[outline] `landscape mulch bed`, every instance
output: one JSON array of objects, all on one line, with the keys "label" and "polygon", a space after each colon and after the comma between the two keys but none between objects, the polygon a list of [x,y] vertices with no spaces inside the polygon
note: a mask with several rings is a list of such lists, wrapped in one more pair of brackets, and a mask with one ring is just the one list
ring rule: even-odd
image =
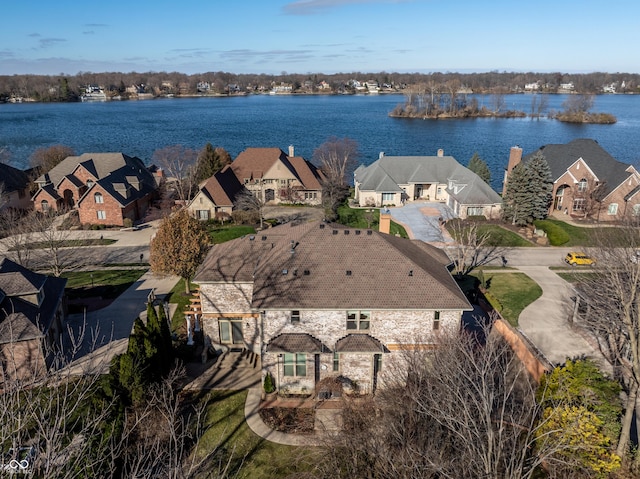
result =
[{"label": "landscape mulch bed", "polygon": [[272,429],[277,431],[286,433],[309,434],[314,433],[314,423],[315,413],[313,409],[309,408],[297,408],[274,407],[270,408],[259,409],[260,416],[266,425]]}]

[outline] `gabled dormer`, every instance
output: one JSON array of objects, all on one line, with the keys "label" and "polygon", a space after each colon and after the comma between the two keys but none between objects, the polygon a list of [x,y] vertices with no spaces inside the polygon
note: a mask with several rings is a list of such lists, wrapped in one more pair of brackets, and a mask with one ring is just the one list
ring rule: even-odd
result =
[{"label": "gabled dormer", "polygon": [[28,277],[20,272],[6,272],[0,274],[0,287],[3,293],[6,298],[22,300],[35,306],[40,307],[45,298],[44,289],[44,284],[47,277],[41,276],[36,276]]}]

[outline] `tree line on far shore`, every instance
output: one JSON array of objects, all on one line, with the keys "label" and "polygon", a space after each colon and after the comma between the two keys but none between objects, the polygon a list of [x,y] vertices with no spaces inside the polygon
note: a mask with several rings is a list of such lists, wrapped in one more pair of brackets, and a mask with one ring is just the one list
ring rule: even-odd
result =
[{"label": "tree line on far shore", "polygon": [[598,72],[583,74],[572,74],[557,72],[502,72],[494,71],[478,73],[435,72],[431,73],[366,72],[348,72],[332,74],[314,73],[299,74],[283,72],[278,75],[256,74],[239,74],[217,71],[189,75],[177,72],[80,72],[75,75],[34,75],[28,74],[0,75],[0,101],[7,101],[12,98],[27,98],[35,101],[50,102],[78,102],[88,86],[95,85],[103,89],[108,96],[127,98],[131,93],[126,89],[135,86],[135,93],[147,93],[155,96],[172,95],[176,96],[245,94],[268,91],[275,85],[286,84],[292,86],[292,93],[353,93],[357,92],[354,80],[361,82],[375,82],[388,91],[402,91],[408,86],[431,82],[439,84],[455,81],[475,93],[491,94],[496,93],[517,93],[525,90],[525,85],[538,84],[537,91],[543,93],[557,93],[563,84],[573,84],[575,93],[591,94],[602,93],[604,87],[614,85],[617,93],[640,93],[640,74]]}]

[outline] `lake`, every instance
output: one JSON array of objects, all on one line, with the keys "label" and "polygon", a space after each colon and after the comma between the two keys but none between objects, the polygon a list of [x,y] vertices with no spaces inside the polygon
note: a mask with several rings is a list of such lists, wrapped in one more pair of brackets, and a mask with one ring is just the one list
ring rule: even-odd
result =
[{"label": "lake", "polygon": [[[247,147],[279,147],[286,152],[289,145],[294,145],[296,155],[311,159],[315,149],[330,137],[348,137],[358,142],[361,154],[360,161],[368,165],[377,159],[380,152],[390,155],[435,155],[439,147],[465,165],[476,151],[491,168],[494,189],[499,190],[511,146],[520,145],[526,154],[547,143],[565,143],[577,138],[593,138],[619,161],[636,164],[640,158],[640,95],[597,95],[592,111],[612,113],[619,121],[612,125],[572,125],[544,118],[431,120],[390,118],[388,114],[396,105],[404,102],[403,95],[282,96],[252,95],[247,97],[197,98],[180,98],[98,103],[0,104],[0,147],[9,150],[11,165],[25,169],[34,149],[57,144],[69,145],[78,153],[118,151],[150,161],[155,150],[170,145],[180,144],[198,150],[208,142],[226,149],[234,157]],[[533,95],[506,95],[506,108],[530,112]],[[548,110],[561,110],[565,95],[548,95]],[[476,96],[481,105],[491,106],[491,96]]]}]

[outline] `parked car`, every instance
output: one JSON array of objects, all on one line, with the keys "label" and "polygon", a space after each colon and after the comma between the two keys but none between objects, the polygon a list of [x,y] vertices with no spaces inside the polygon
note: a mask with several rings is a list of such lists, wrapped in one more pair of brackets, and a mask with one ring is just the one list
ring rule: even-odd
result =
[{"label": "parked car", "polygon": [[569,252],[564,259],[566,263],[572,266],[581,265],[593,265],[597,262],[594,259],[582,252]]}]

